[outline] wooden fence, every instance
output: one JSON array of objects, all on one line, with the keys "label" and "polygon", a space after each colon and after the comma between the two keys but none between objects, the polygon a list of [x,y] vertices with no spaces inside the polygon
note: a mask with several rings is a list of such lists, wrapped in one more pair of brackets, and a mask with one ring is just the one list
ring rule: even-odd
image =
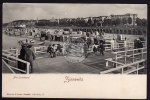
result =
[{"label": "wooden fence", "polygon": [[[8,67],[11,72],[15,74],[17,72],[13,71],[15,70],[28,74],[30,73],[30,63],[21,59],[19,59],[17,55],[13,53],[6,50],[2,50],[2,62]],[[19,62],[27,64],[26,65],[26,71],[22,70],[16,67],[18,66],[17,63]],[[15,65],[15,67],[14,67],[12,63],[16,64]],[[11,65],[10,63],[11,61]]]},{"label": "wooden fence", "polygon": [[[121,69],[122,69],[122,73],[123,73],[123,69],[126,68],[130,68],[128,67],[132,68],[130,70],[128,73],[133,71],[131,70],[135,70],[137,71],[141,69],[143,69],[146,67],[140,67],[139,69],[139,65],[136,66],[138,66],[137,70],[133,65],[132,67],[132,62],[134,66],[135,65],[141,63],[142,62],[137,62],[140,61],[145,62],[147,58],[143,56],[145,55],[143,54],[147,54],[147,48],[140,48],[138,49],[127,50],[123,51],[115,52],[116,55],[115,58],[111,58],[105,59],[106,61],[106,67],[113,66],[114,68],[104,71],[103,71],[99,73],[107,72],[105,73],[110,72],[117,70],[118,70],[118,66],[120,70]],[[128,61],[127,63],[127,59],[129,59],[129,61],[133,61],[129,63]],[[122,59],[123,61],[123,63],[119,60]],[[134,57],[136,56],[141,56],[139,57]],[[134,69],[132,69],[133,66]],[[125,67],[120,67],[123,66]],[[129,52],[131,53],[128,53]]]}]

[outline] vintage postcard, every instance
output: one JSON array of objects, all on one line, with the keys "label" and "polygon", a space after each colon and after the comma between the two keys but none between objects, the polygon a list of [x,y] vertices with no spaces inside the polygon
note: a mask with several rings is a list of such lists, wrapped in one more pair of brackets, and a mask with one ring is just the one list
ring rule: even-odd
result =
[{"label": "vintage postcard", "polygon": [[146,91],[147,85],[146,83],[147,71],[147,4],[106,4],[66,3],[3,3],[2,36],[2,97],[42,98],[108,98],[131,99],[146,99]]}]

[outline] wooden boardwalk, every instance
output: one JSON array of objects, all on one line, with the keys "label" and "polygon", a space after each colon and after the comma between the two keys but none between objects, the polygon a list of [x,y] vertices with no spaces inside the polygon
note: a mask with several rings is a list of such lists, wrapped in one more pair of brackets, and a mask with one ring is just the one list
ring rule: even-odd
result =
[{"label": "wooden boardwalk", "polygon": [[68,61],[62,56],[58,56],[55,58],[46,57],[46,58],[37,59],[35,62],[34,69],[34,73],[78,73],[83,74],[81,73],[87,74],[91,73],[92,74],[97,74],[102,70],[106,69],[105,66],[105,59],[111,57],[113,57],[113,54],[108,54],[108,53],[103,56],[98,53],[97,55],[93,54],[90,54],[84,61],[77,63],[73,63]]},{"label": "wooden boardwalk", "polygon": [[[48,56],[44,58],[38,59],[35,60],[33,70],[34,68],[34,74],[44,74],[53,73],[58,74],[56,73],[67,74],[74,74],[72,73],[81,74],[100,74],[98,73],[102,70],[104,70],[109,69],[105,67],[105,59],[108,58],[113,57],[113,54],[109,53],[110,54],[106,53],[105,54],[104,56],[103,56],[98,53],[98,54],[94,55],[96,54],[91,54],[87,57],[89,58],[84,59],[82,62],[76,63],[69,62],[69,61],[65,59],[66,58],[62,56],[58,56],[54,58],[50,58],[50,55],[48,58]],[[9,69],[4,64],[2,65],[3,69],[3,73],[10,73]],[[49,55],[48,53],[47,55]]]}]

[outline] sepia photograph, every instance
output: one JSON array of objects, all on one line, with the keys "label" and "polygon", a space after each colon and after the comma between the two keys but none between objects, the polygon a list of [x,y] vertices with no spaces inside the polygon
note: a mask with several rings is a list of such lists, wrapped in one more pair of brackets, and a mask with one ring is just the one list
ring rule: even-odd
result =
[{"label": "sepia photograph", "polygon": [[83,81],[86,79],[82,77],[82,75],[96,75],[100,76],[107,75],[120,75],[124,74],[129,76],[132,75],[136,75],[137,77],[141,75],[147,75],[147,27],[148,23],[147,16],[147,4],[101,4],[79,3],[3,3],[2,15],[2,74],[5,75],[44,75],[48,74],[49,76],[52,74],[58,75],[69,74],[69,75],[74,74],[80,75],[81,77],[74,78],[74,75],[72,79],[71,76],[65,76],[65,82],[74,81]]},{"label": "sepia photograph", "polygon": [[[7,3],[3,5],[3,32],[2,37],[3,41],[2,52],[2,73],[32,74],[53,73],[57,73],[100,74],[146,74],[147,70],[146,66],[147,52],[147,7],[144,5],[137,5],[133,4],[129,5],[121,4],[58,4],[25,4],[21,3],[19,4]],[[106,11],[102,9],[111,9],[115,11],[113,12],[108,10]],[[87,13],[87,9],[89,10]]]}]

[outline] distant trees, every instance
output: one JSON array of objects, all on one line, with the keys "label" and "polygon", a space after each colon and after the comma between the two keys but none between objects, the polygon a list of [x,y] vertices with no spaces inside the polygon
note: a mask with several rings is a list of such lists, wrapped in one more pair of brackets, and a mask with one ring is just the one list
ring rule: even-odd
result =
[{"label": "distant trees", "polygon": [[117,18],[116,21],[116,25],[120,25],[121,23],[121,19]]},{"label": "distant trees", "polygon": [[98,22],[95,18],[94,21],[94,26],[97,26]]},{"label": "distant trees", "polygon": [[92,25],[92,21],[90,17],[87,22],[88,26],[91,26]]},{"label": "distant trees", "polygon": [[78,18],[77,18],[76,22],[76,26],[85,26],[85,20],[81,18],[82,19]]},{"label": "distant trees", "polygon": [[147,26],[147,19],[142,19],[142,26]]},{"label": "distant trees", "polygon": [[58,25],[58,22],[52,22],[48,20],[39,20],[39,21],[35,23],[35,25],[40,26],[54,26]]},{"label": "distant trees", "polygon": [[128,23],[131,24],[132,24],[132,18],[130,16],[128,19]]},{"label": "distant trees", "polygon": [[138,18],[136,20],[137,26],[141,26],[142,24],[142,20]]},{"label": "distant trees", "polygon": [[137,26],[147,26],[147,19],[143,19],[137,18],[136,20]]},{"label": "distant trees", "polygon": [[116,20],[112,20],[112,25],[116,25]]},{"label": "distant trees", "polygon": [[[132,22],[133,22],[131,17],[127,18],[121,18],[123,19],[119,18],[113,19],[106,18],[102,19],[103,18],[85,18],[87,19],[81,18],[70,18],[54,19],[50,20],[44,19],[36,21],[37,20],[17,20],[12,22],[11,25],[16,26],[18,26],[20,24],[25,24],[29,26],[35,24],[33,25],[42,26],[76,26],[80,27],[93,26],[98,27],[102,26],[100,27],[107,26],[114,26],[125,25],[132,24]],[[135,22],[136,24],[137,22],[137,26],[147,26],[147,19],[143,19],[137,18]]]},{"label": "distant trees", "polygon": [[70,22],[72,27],[74,25],[75,27],[76,23],[76,19],[72,19]]},{"label": "distant trees", "polygon": [[122,22],[123,25],[127,24],[127,22],[126,18],[124,18],[123,17]]},{"label": "distant trees", "polygon": [[104,19],[103,25],[106,26],[111,26],[112,24],[112,20],[110,19]]}]

